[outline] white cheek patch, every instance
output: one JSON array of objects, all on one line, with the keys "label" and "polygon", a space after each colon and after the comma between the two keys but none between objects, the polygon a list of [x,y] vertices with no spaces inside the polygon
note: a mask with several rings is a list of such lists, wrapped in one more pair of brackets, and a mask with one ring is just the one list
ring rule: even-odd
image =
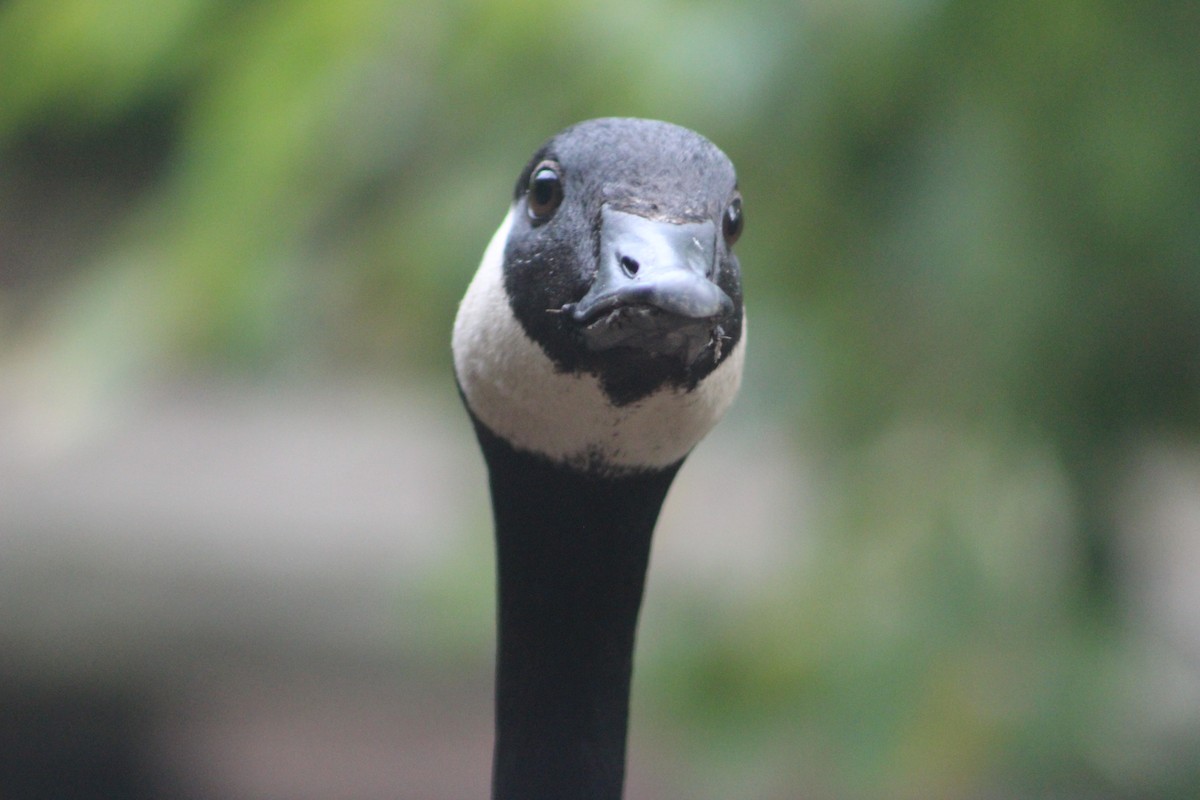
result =
[{"label": "white cheek patch", "polygon": [[613,406],[594,374],[560,372],[538,344],[528,337],[514,316],[503,285],[503,257],[513,215],[511,209],[485,251],[481,264],[462,301],[454,324],[452,343],[457,379],[472,412],[489,429],[519,449],[539,453],[554,461],[581,467],[604,467],[616,473],[666,467],[682,459],[719,420],[737,394],[743,370],[745,333],[723,362],[692,391],[668,387],[629,405]]}]

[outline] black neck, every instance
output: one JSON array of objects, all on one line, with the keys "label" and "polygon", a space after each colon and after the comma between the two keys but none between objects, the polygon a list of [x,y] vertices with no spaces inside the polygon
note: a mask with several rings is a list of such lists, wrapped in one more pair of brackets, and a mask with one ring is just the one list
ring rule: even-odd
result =
[{"label": "black neck", "polygon": [[655,521],[678,466],[632,477],[602,478],[568,469],[518,451],[477,425],[490,473],[498,557],[498,648],[496,682],[496,737],[493,774],[493,800],[616,800],[622,795],[629,696],[635,630]]}]

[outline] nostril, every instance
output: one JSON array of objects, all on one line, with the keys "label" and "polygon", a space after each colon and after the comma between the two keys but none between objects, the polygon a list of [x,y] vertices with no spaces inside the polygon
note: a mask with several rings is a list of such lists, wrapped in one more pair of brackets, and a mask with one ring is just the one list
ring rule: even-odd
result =
[{"label": "nostril", "polygon": [[640,268],[638,261],[631,257],[627,256],[622,256],[620,260],[621,265],[626,274],[631,277],[636,275]]}]

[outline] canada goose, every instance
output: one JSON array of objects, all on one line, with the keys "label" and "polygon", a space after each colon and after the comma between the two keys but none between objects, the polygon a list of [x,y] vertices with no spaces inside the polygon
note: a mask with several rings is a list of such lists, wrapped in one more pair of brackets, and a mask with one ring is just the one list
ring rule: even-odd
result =
[{"label": "canada goose", "polygon": [[548,139],[521,171],[507,216],[492,240],[458,310],[452,339],[456,378],[489,470],[498,564],[498,627],[495,741],[492,794],[494,800],[569,800],[622,797],[633,645],[653,529],[666,493],[683,460],[728,408],[740,384],[744,351],[741,269],[731,248],[743,229],[741,202],[733,164],[715,145],[688,129],[657,121],[611,117],[579,123]]}]

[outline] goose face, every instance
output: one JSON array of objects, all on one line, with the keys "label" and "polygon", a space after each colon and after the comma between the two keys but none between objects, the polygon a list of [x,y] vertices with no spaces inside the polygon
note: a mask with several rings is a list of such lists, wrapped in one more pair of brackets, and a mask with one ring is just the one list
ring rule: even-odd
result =
[{"label": "goose face", "polygon": [[547,142],[529,161],[516,182],[513,223],[505,249],[504,284],[515,318],[562,371],[594,373],[616,404],[633,402],[664,386],[693,387],[719,365],[740,339],[742,316],[740,269],[732,248],[741,228],[741,201],[732,164],[718,148],[691,130],[647,120],[597,120],[567,129]]},{"label": "goose face", "polygon": [[732,162],[700,134],[666,123],[635,119],[600,119],[578,124],[551,138],[531,157],[519,175],[507,217],[490,244],[456,317],[453,341],[456,377],[473,419],[510,444],[580,468],[617,472],[662,468],[680,461],[721,416],[737,392],[742,369],[744,322],[740,268],[733,247],[742,229],[741,199]]}]

